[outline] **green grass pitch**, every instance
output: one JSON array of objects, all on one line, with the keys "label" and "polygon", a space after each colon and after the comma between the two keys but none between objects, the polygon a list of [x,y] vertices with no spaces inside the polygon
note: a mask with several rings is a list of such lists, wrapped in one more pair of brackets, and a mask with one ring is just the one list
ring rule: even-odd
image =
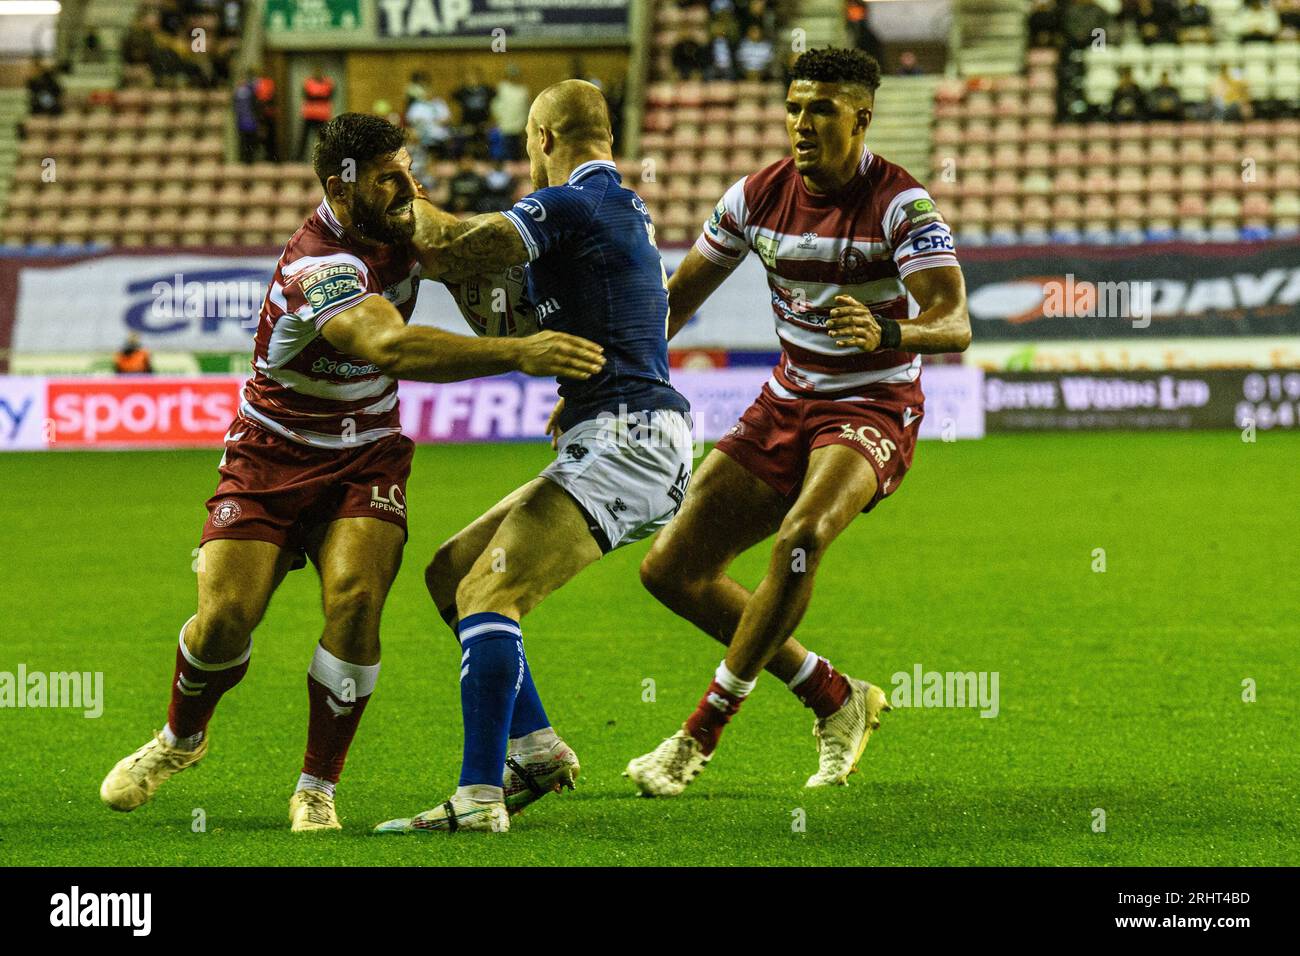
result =
[{"label": "green grass pitch", "polygon": [[[904,709],[887,716],[850,787],[809,792],[801,784],[816,765],[810,715],[769,676],[731,726],[712,765],[679,800],[636,799],[621,769],[680,725],[702,692],[722,649],[656,604],[636,580],[644,542],[605,559],[542,605],[523,625],[530,657],[549,715],[583,760],[580,788],[532,806],[506,835],[379,839],[366,835],[373,823],[440,803],[456,783],[460,741],[457,650],[422,589],[421,570],[433,547],[549,460],[543,445],[420,448],[410,488],[411,540],[384,618],[385,667],[338,793],[344,833],[297,837],[287,832],[287,800],[300,766],[306,719],[305,670],[321,623],[317,582],[311,570],[291,575],[256,633],[251,673],[215,714],[208,760],[171,781],[148,807],[124,816],[101,807],[96,791],[104,772],[163,722],[176,632],[193,607],[192,556],[218,452],[20,454],[0,456],[0,669],[104,671],[105,713],[96,720],[68,710],[0,710],[0,864],[129,865],[371,864],[1226,865],[1300,864],[1296,674],[1300,628],[1297,486],[1300,434],[1262,433],[1255,444],[1228,433],[1055,435],[922,444],[902,491],[843,535],[822,565],[812,606],[797,636],[848,672],[890,687],[891,674],[914,669],[999,672],[1001,713],[989,720],[970,709]],[[751,587],[767,559],[761,547],[734,568]],[[1092,570],[1096,548],[1105,549],[1106,572]],[[1094,832],[1095,809],[1105,810],[1105,832]],[[206,816],[205,832],[192,832],[196,809]],[[1248,678],[1258,699],[1242,700]]]}]

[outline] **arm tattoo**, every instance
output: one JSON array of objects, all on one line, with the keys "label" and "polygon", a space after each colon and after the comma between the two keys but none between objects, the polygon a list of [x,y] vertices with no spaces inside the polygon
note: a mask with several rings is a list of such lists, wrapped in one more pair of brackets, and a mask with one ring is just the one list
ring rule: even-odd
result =
[{"label": "arm tattoo", "polygon": [[528,262],[528,255],[522,237],[510,221],[498,213],[491,213],[452,223],[445,223],[431,244],[430,257],[437,268],[433,270],[439,279],[456,280],[472,276],[503,271],[510,266]]}]

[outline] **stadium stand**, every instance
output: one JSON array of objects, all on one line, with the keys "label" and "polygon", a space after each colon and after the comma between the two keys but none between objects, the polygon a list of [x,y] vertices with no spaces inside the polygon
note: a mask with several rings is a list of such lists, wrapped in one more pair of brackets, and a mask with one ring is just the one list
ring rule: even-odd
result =
[{"label": "stadium stand", "polygon": [[[944,82],[935,93],[930,189],[944,206],[964,244],[1119,243],[1175,239],[1230,241],[1295,236],[1300,228],[1300,45],[1293,37],[1261,42],[1240,39],[1233,31],[1246,6],[1238,0],[1215,0],[1210,9],[1216,42],[1144,42],[1140,24],[1108,19],[1108,41],[1073,50],[1068,39],[1027,49],[1023,73],[972,77]],[[1163,80],[1177,92],[1177,119],[1148,120],[1144,97]],[[1247,85],[1250,102],[1241,112],[1225,112],[1214,83],[1216,71]],[[1115,94],[1125,71],[1137,84],[1134,112],[1120,111]]]}]

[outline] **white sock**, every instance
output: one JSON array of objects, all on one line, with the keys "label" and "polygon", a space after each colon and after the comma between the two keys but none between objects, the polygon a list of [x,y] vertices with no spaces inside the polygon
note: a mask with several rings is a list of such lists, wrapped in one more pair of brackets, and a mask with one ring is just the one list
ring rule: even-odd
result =
[{"label": "white sock", "polygon": [[816,667],[819,657],[815,653],[808,651],[802,663],[793,678],[788,682],[787,686],[792,690],[798,686],[810,676]]},{"label": "white sock", "polygon": [[756,685],[756,680],[742,680],[732,673],[727,667],[724,660],[718,667],[715,673],[715,679],[720,686],[730,694],[739,698],[747,697],[753,690]]},{"label": "white sock", "polygon": [[319,791],[333,797],[335,793],[336,784],[309,774],[302,773],[295,789],[295,792],[309,789]]},{"label": "white sock", "polygon": [[371,695],[375,688],[381,664],[361,665],[344,661],[331,653],[318,643],[309,668],[309,675],[341,700],[354,701]]},{"label": "white sock", "polygon": [[531,751],[549,750],[559,739],[552,727],[546,727],[527,734],[522,737],[510,739],[508,749],[509,753],[515,753]]},{"label": "white sock", "polygon": [[168,724],[164,726],[161,732],[163,738],[169,747],[180,750],[192,752],[198,748],[204,737],[204,732],[200,731],[193,735],[185,738],[178,738]]},{"label": "white sock", "polygon": [[464,799],[477,803],[499,803],[504,801],[504,792],[502,787],[489,785],[469,785],[458,787],[453,798]]}]

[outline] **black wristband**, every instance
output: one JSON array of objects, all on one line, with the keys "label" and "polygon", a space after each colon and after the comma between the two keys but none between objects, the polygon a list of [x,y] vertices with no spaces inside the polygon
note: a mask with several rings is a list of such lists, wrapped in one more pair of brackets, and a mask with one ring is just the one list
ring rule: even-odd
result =
[{"label": "black wristband", "polygon": [[877,319],[881,334],[878,349],[897,349],[901,344],[901,329],[899,321],[888,319]]}]

